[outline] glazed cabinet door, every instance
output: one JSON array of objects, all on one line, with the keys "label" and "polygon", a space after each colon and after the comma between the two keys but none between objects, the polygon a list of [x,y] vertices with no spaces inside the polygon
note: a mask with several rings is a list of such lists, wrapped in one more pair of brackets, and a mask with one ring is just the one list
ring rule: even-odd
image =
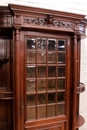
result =
[{"label": "glazed cabinet door", "polygon": [[21,112],[21,130],[69,130],[69,125],[70,121],[69,117],[70,111],[69,105],[70,107],[70,97],[69,99],[70,93],[70,37],[66,36],[58,35],[54,34],[50,34],[30,32],[21,32],[20,36],[21,60]]},{"label": "glazed cabinet door", "polygon": [[0,38],[0,130],[11,130],[13,129],[12,124],[13,126],[13,106],[12,108],[13,104],[12,102],[13,96],[11,83],[10,76],[11,76],[10,71],[10,66],[11,68],[10,61],[10,43],[11,43],[9,39],[5,38]]}]

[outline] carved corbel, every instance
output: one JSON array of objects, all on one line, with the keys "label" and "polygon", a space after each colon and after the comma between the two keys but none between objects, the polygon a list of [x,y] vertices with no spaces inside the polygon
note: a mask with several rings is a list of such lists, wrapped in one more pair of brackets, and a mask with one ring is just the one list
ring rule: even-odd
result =
[{"label": "carved corbel", "polygon": [[81,34],[84,35],[85,33],[85,24],[84,24],[80,21],[74,21],[74,30],[77,34]]},{"label": "carved corbel", "polygon": [[13,20],[13,24],[17,26],[18,24],[18,26],[22,24],[22,17],[19,15],[15,15]]}]

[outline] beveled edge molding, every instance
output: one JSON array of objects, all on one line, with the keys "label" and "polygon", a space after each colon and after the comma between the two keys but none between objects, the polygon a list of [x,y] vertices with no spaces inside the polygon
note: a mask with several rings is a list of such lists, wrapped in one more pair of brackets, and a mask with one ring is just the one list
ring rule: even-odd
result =
[{"label": "beveled edge molding", "polygon": [[7,99],[13,99],[13,92],[0,92],[0,100],[3,99],[9,100]]},{"label": "beveled edge molding", "polygon": [[80,83],[79,87],[76,88],[76,92],[77,94],[81,93],[85,91],[85,85],[82,83]]}]

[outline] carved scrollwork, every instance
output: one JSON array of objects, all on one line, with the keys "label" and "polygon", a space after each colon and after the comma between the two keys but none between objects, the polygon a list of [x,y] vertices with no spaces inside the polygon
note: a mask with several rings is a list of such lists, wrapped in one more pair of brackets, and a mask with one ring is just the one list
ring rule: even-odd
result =
[{"label": "carved scrollwork", "polygon": [[[33,24],[39,26],[39,25],[44,26],[48,26],[50,27],[51,26],[61,28],[72,28],[72,23],[70,22],[64,22],[56,20],[55,20],[51,17],[47,17],[47,19],[45,18],[35,18],[25,17],[23,18],[24,22],[22,23],[27,24]],[[50,25],[50,26],[49,26],[49,25]]]},{"label": "carved scrollwork", "polygon": [[85,91],[85,85],[82,83],[80,83],[79,87],[76,88],[77,93],[81,93]]}]

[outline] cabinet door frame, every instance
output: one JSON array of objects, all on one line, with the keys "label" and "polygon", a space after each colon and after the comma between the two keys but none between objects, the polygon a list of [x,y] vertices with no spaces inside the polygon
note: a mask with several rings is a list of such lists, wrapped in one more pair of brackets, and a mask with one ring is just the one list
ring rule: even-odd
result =
[{"label": "cabinet door frame", "polygon": [[[68,62],[66,62],[66,71],[67,69],[66,73],[67,77],[66,80],[68,87],[67,85],[66,91],[67,89],[66,95],[66,99],[68,99],[66,102],[67,106],[66,104],[66,110],[67,120],[66,120],[66,116],[60,117],[62,120],[63,121],[65,122],[66,121],[65,126],[66,129],[69,130],[70,118],[70,98],[69,98],[70,96],[71,87],[70,82],[70,74],[71,76],[70,69],[70,63],[71,63],[70,59],[71,53],[70,51],[71,47],[70,49],[71,45],[70,46],[71,42],[70,36],[65,35],[61,35],[53,33],[47,33],[39,32],[25,31],[27,32],[21,31],[20,34],[20,51],[21,49],[20,54],[21,52],[20,57],[20,63],[21,61],[20,65],[21,75],[20,74],[21,78],[21,84],[20,89],[21,93],[20,98],[21,96],[21,118],[20,116],[21,122],[21,130],[24,130],[24,126],[26,128],[29,126],[25,123],[27,123],[27,120],[24,124],[25,118],[24,110],[25,104],[24,106],[25,102],[25,97],[24,99],[25,95],[24,93],[25,81],[22,79],[25,79],[26,75],[25,70],[26,62],[25,64],[26,59],[25,58],[26,48],[25,46],[26,38],[30,36],[36,37],[41,36],[43,37],[44,35],[44,37],[57,38],[59,37],[64,38],[66,39],[67,43],[66,53]],[[29,125],[31,126],[33,124],[41,123],[43,119],[40,121],[37,120],[36,123],[32,123],[32,121],[30,121]],[[59,118],[55,117],[55,121],[59,121]],[[46,124],[47,119],[42,122],[45,122]]]}]

